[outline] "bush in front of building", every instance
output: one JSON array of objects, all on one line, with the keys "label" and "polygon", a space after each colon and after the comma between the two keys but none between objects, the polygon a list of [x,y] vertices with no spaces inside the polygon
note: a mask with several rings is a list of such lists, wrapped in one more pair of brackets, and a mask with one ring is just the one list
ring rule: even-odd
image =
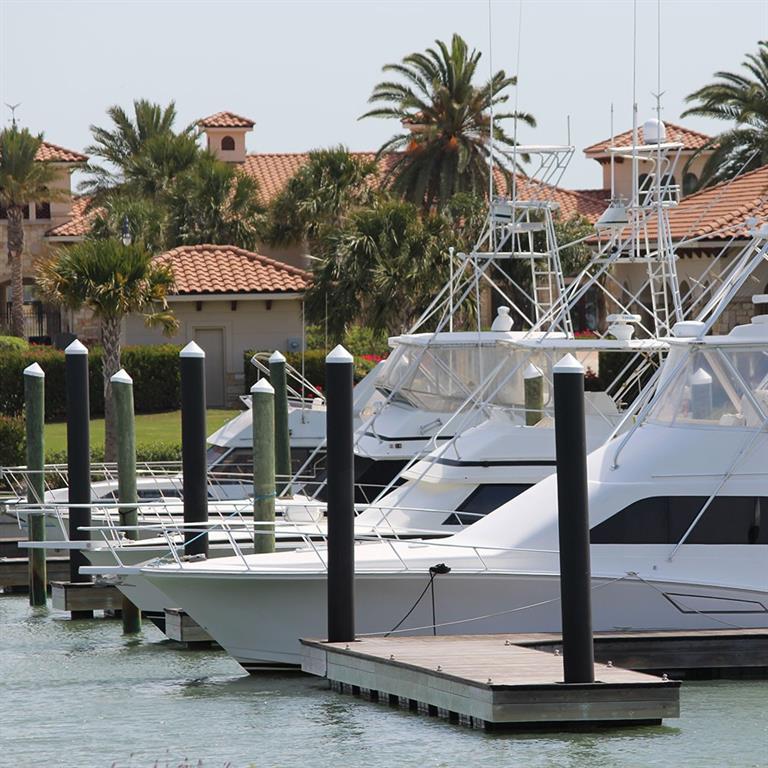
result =
[{"label": "bush in front of building", "polygon": [[18,416],[8,416],[0,415],[0,466],[16,466],[25,463],[25,427],[24,420]]},{"label": "bush in front of building", "polygon": [[0,336],[0,351],[8,349],[25,350],[29,348],[29,343],[23,338],[11,336]]},{"label": "bush in front of building", "polygon": [[[309,382],[322,391],[325,387],[325,360],[327,353],[323,350],[306,350],[304,357],[304,375]],[[354,356],[354,380],[356,384],[374,368],[378,361],[382,359],[379,355],[371,354]],[[244,353],[244,369],[245,393],[249,394],[251,386],[258,380],[258,370],[249,362],[256,351],[247,349]],[[302,358],[301,353],[286,353],[286,361],[298,371],[302,371]]]},{"label": "bush in front of building", "polygon": [[[45,372],[46,420],[63,419],[66,415],[65,356],[62,351],[42,346],[32,346],[27,349],[0,349],[0,413],[7,415],[22,414],[24,402],[23,369],[36,361]],[[170,344],[126,347],[122,353],[122,365],[134,380],[135,409],[137,413],[147,413],[176,410],[180,407],[179,346]],[[89,350],[89,385],[91,416],[103,415],[104,409],[103,386],[100,348],[96,347]]]}]

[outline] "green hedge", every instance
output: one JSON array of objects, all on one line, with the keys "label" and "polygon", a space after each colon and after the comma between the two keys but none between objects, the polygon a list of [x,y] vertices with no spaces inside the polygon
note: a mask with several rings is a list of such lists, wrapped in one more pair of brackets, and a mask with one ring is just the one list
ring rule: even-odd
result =
[{"label": "green hedge", "polygon": [[[137,462],[175,462],[181,460],[181,445],[173,442],[155,442],[153,443],[138,443],[136,450],[136,456]],[[67,464],[67,450],[46,452],[46,464]],[[100,463],[104,461],[104,450],[103,445],[91,448],[91,462]]]},{"label": "green hedge", "polygon": [[24,421],[21,417],[0,415],[0,466],[12,466],[25,463],[25,428]]},{"label": "green hedge", "polygon": [[[26,350],[0,348],[0,412],[6,415],[16,415],[22,413],[24,398],[23,369],[36,361],[46,373],[46,418],[50,420],[60,419],[66,416],[65,357],[63,352],[50,347],[33,346]],[[123,348],[121,363],[134,380],[135,409],[137,413],[149,413],[178,409],[180,390],[178,345],[165,344]],[[92,416],[102,415],[104,411],[102,368],[102,353],[100,348],[92,348],[89,355],[90,406]]]},{"label": "green hedge", "polygon": [[25,350],[29,348],[29,344],[26,340],[19,337],[9,336],[0,336],[0,350],[12,349],[15,350]]},{"label": "green hedge", "polygon": [[[307,380],[322,391],[325,387],[325,360],[327,353],[323,350],[306,350],[304,358],[304,374]],[[255,353],[255,350],[246,350],[244,354],[244,368],[245,394],[249,393],[251,386],[258,380],[258,370],[249,362]],[[361,357],[354,357],[355,366],[354,375],[355,383],[359,382],[377,363]],[[286,353],[286,361],[297,370],[301,371],[302,361],[300,353]]]}]

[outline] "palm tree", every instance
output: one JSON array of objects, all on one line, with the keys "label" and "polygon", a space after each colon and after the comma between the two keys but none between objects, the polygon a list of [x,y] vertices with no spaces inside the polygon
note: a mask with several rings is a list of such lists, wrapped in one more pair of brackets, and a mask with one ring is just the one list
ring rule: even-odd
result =
[{"label": "palm tree", "polygon": [[147,325],[160,326],[169,336],[179,325],[169,308],[166,297],[173,284],[173,276],[168,268],[153,263],[151,254],[140,244],[124,245],[118,241],[110,239],[101,240],[91,239],[57,251],[52,257],[39,265],[37,272],[37,284],[43,294],[51,301],[75,309],[88,307],[100,321],[103,352],[102,366],[103,370],[105,410],[105,459],[112,462],[116,456],[116,433],[110,378],[120,369],[121,349],[120,332],[123,318],[131,314],[142,314]]},{"label": "palm tree", "polygon": [[327,322],[329,331],[336,338],[342,338],[346,328],[357,320],[376,331],[401,332],[427,304],[448,277],[447,249],[442,247],[441,228],[443,221],[440,217],[429,214],[421,216],[417,207],[408,202],[381,196],[372,205],[354,210],[341,229],[327,230],[321,244],[323,257],[316,263],[313,282],[306,296],[308,317],[314,322]]},{"label": "palm tree", "polygon": [[457,34],[453,34],[450,49],[443,41],[436,41],[437,49],[430,48],[424,53],[411,53],[399,63],[385,65],[382,71],[395,73],[407,82],[383,81],[375,87],[369,102],[387,104],[371,110],[361,117],[396,118],[405,130],[389,139],[379,150],[379,157],[395,152],[401,152],[391,163],[385,178],[395,192],[427,210],[435,205],[442,206],[456,193],[464,191],[482,195],[487,194],[490,158],[508,176],[508,159],[503,149],[514,146],[514,139],[506,134],[500,124],[502,120],[515,117],[529,126],[535,126],[535,119],[528,113],[494,113],[492,145],[491,140],[491,110],[508,101],[507,87],[516,85],[517,80],[499,69],[485,85],[478,86],[473,83],[481,54],[475,50],[469,51],[466,42]]},{"label": "palm tree", "polygon": [[186,244],[209,243],[228,244],[254,250],[263,224],[264,207],[259,201],[259,190],[257,181],[229,164],[217,159],[208,152],[202,154],[193,166],[177,178],[169,198],[169,247]]},{"label": "palm tree", "polygon": [[43,135],[34,136],[25,128],[19,129],[15,123],[0,132],[0,204],[5,208],[8,222],[7,229],[7,247],[11,273],[11,295],[12,301],[10,333],[23,338],[24,334],[22,255],[24,246],[24,208],[31,203],[61,198],[64,193],[56,191],[51,185],[57,174],[51,165],[35,160]]},{"label": "palm tree", "polygon": [[265,237],[271,245],[286,245],[308,240],[312,249],[326,227],[338,227],[351,209],[370,203],[374,177],[377,172],[377,163],[369,158],[353,155],[343,145],[311,152],[307,162],[288,182],[284,189],[271,203],[268,230]]},{"label": "palm tree", "polygon": [[[91,125],[90,129],[94,140],[92,144],[85,149],[87,153],[105,160],[117,170],[113,170],[98,165],[90,165],[91,178],[83,183],[82,190],[91,192],[111,187],[120,181],[125,169],[136,156],[140,155],[149,141],[158,137],[169,137],[177,135],[173,128],[177,115],[175,105],[173,101],[164,107],[144,99],[133,101],[133,116],[129,115],[122,107],[114,105],[106,111],[113,124],[112,129]],[[189,126],[182,130],[181,135],[194,136],[195,132],[194,126]]]},{"label": "palm tree", "polygon": [[757,53],[747,55],[743,67],[748,74],[740,74],[723,71],[714,73],[719,80],[704,86],[686,97],[686,102],[694,105],[685,111],[682,116],[694,115],[734,122],[735,126],[714,137],[701,151],[714,148],[703,169],[700,178],[700,186],[706,186],[727,180],[746,170],[751,170],[768,164],[768,41],[759,41]]}]

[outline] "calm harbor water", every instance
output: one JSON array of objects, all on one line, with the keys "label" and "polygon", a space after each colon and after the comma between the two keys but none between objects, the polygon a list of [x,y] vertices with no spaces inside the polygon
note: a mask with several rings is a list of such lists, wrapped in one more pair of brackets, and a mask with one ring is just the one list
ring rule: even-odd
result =
[{"label": "calm harbor water", "polygon": [[29,609],[24,596],[0,596],[0,766],[61,766],[83,768],[224,768],[287,766],[415,766],[517,766],[528,768],[582,768],[624,766],[763,768],[768,766],[768,681],[685,683],[682,698],[682,718],[660,727],[579,734],[489,735],[334,693],[319,680],[301,676],[250,677],[222,652],[185,651],[166,641],[154,627],[145,627],[140,641],[122,638],[119,621],[73,621],[48,611]]}]

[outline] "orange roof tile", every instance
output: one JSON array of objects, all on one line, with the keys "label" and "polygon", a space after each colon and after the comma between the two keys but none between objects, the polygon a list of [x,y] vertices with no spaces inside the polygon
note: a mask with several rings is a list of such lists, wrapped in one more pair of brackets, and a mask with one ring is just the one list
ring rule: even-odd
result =
[{"label": "orange roof tile", "polygon": [[87,162],[88,158],[86,155],[64,148],[46,141],[42,141],[37,151],[35,159],[42,162],[57,162],[80,163]]},{"label": "orange roof tile", "polygon": [[178,247],[156,257],[156,262],[169,265],[175,278],[175,295],[297,292],[305,291],[311,279],[309,272],[234,246],[203,244]]},{"label": "orange roof tile", "polygon": [[[745,222],[747,218],[754,217],[763,224],[768,218],[768,164],[732,180],[708,188],[684,198],[670,213],[670,227],[672,238],[676,241],[692,238],[701,238],[705,240],[727,240],[734,236],[739,239],[751,237]],[[655,217],[649,225],[649,237],[655,239]]]},{"label": "orange roof tile", "polygon": [[[664,122],[668,142],[679,142],[683,145],[683,149],[692,150],[699,149],[712,139],[711,137],[703,133],[668,122]],[[583,149],[584,153],[588,156],[595,156],[607,154],[607,150],[611,145],[611,139],[609,138]],[[632,130],[628,130],[616,136],[614,140],[614,146],[621,147],[632,147]],[[642,125],[638,129],[638,144],[644,144],[644,138]]]},{"label": "orange roof tile", "polygon": [[[308,162],[309,153],[258,153],[247,156],[241,168],[258,182],[263,200],[268,202],[281,192],[292,177]],[[550,198],[559,204],[563,216],[569,218],[575,215],[582,215],[594,222],[607,207],[605,201],[594,196],[558,187],[546,186],[547,192],[542,196]],[[537,196],[542,197],[541,187],[531,185],[527,178],[519,175],[518,195],[530,197],[536,191]],[[507,192],[506,183],[502,174],[497,170],[495,174],[496,189],[503,194]],[[373,161],[377,157],[375,152],[353,152],[351,154],[363,160]],[[396,155],[385,156],[380,162],[379,171],[383,171],[388,164],[394,162]]]},{"label": "orange roof tile", "polygon": [[71,213],[71,218],[67,221],[52,228],[46,231],[45,236],[54,238],[63,237],[83,237],[88,234],[94,217],[98,211],[92,209],[87,211],[87,207],[90,202],[91,198],[86,196],[74,198]]},{"label": "orange roof tile", "polygon": [[228,111],[222,111],[201,119],[198,121],[198,125],[205,128],[253,128],[256,122]]}]

